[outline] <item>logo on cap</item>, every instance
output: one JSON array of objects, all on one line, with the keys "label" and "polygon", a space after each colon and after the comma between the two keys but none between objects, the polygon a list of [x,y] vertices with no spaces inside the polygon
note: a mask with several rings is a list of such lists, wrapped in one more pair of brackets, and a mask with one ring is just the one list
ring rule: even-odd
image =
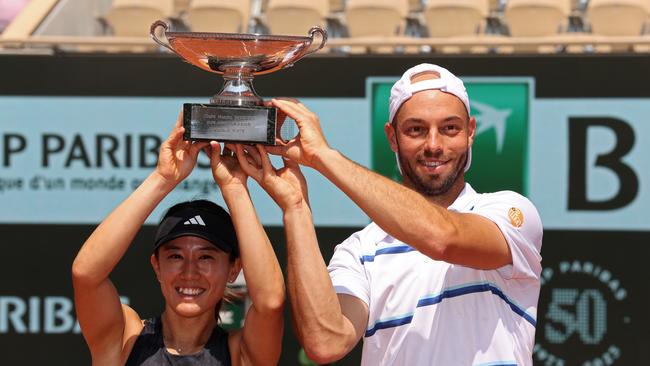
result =
[{"label": "logo on cap", "polygon": [[184,225],[195,225],[206,226],[205,222],[203,220],[200,215],[197,215],[184,222]]}]

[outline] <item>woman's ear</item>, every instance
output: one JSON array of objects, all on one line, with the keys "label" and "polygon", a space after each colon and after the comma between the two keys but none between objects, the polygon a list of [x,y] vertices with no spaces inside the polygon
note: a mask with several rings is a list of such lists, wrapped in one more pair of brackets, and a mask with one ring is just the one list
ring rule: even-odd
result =
[{"label": "woman's ear", "polygon": [[150,262],[152,266],[155,273],[156,277],[159,283],[161,281],[160,278],[160,272],[159,263],[158,259],[155,254],[152,254],[150,257]]},{"label": "woman's ear", "polygon": [[232,264],[230,268],[228,279],[228,283],[232,283],[235,281],[239,274],[241,270],[241,263],[240,258],[236,258],[234,262]]}]

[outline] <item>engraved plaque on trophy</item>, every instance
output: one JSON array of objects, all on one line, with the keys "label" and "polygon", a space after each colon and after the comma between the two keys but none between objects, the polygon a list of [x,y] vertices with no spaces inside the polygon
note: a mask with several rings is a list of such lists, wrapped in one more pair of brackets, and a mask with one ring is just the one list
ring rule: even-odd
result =
[{"label": "engraved plaque on trophy", "polygon": [[[185,129],[185,140],[214,140],[224,142],[258,143],[268,145],[274,145],[279,137],[279,127],[277,123],[277,110],[273,107],[264,106],[262,98],[257,95],[252,84],[252,77],[269,73],[292,66],[297,60],[321,49],[327,41],[327,33],[319,27],[312,27],[307,37],[227,33],[170,32],[168,24],[160,20],[153,23],[150,30],[150,35],[155,42],[176,54],[189,63],[204,70],[223,75],[224,81],[222,89],[205,104],[187,103],[183,105],[183,125]],[[163,42],[154,34],[160,26],[164,29],[163,33],[170,44]],[[310,50],[315,34],[320,34],[321,44],[314,49]]]}]

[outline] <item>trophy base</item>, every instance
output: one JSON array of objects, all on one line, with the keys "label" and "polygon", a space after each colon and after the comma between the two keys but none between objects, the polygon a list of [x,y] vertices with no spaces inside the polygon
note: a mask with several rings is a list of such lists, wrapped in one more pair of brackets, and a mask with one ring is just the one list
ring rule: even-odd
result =
[{"label": "trophy base", "polygon": [[184,103],[183,108],[183,127],[185,128],[184,139],[196,141],[211,141],[275,145],[277,133],[276,129],[277,111],[274,107],[254,106],[238,106],[211,104],[200,104]]}]

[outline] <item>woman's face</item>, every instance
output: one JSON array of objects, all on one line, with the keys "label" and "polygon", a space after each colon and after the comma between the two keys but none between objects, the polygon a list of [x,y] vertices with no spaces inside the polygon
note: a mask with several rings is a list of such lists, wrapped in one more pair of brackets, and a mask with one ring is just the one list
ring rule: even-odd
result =
[{"label": "woman's face", "polygon": [[198,316],[208,311],[214,312],[214,308],[223,297],[226,283],[234,281],[240,269],[238,260],[234,262],[230,262],[228,253],[221,250],[203,238],[192,236],[184,236],[171,240],[160,247],[157,258],[152,254],[151,261],[161,286],[162,293],[166,301],[168,307],[181,316],[190,317]]}]

